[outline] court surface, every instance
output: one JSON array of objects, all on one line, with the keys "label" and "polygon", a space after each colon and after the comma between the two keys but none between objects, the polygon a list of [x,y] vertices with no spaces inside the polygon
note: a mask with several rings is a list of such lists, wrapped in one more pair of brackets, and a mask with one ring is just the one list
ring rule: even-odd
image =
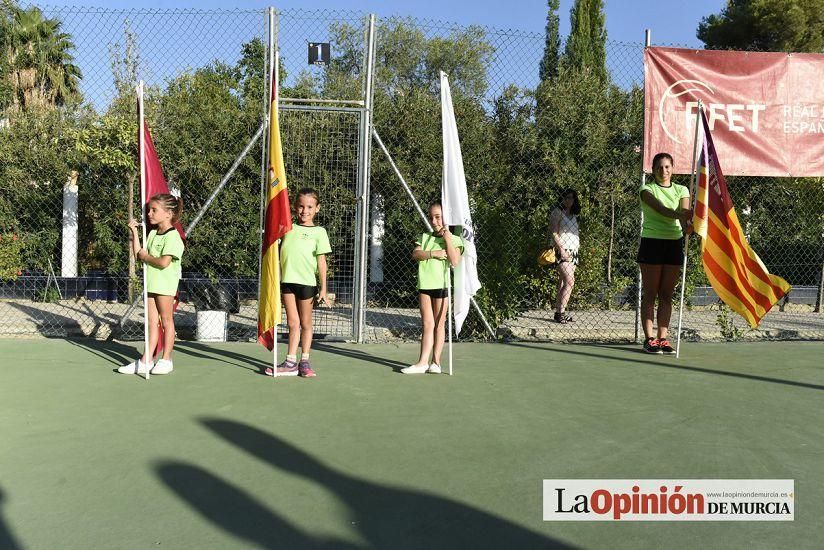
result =
[{"label": "court surface", "polygon": [[[175,373],[149,380],[112,372],[137,354],[133,343],[42,339],[0,340],[0,548],[531,548],[821,548],[824,528],[824,343],[776,342],[724,344],[686,343],[681,358],[642,355],[638,346],[464,343],[454,345],[455,375],[402,375],[396,371],[415,359],[418,345],[318,345],[312,356],[317,379],[270,379],[258,373],[272,358],[261,345],[179,342],[175,351]],[[542,480],[546,478],[762,478],[795,479],[795,522],[542,522]]]}]

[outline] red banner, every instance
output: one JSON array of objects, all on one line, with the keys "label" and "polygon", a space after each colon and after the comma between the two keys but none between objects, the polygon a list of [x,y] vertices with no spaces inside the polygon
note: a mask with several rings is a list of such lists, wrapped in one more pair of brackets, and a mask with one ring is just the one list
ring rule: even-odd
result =
[{"label": "red banner", "polygon": [[726,175],[790,177],[824,176],[824,54],[798,54],[703,50],[653,47],[645,49],[644,59],[645,81],[645,115],[644,170],[651,173],[651,160],[657,152],[669,152],[675,159],[674,173],[691,173],[697,104],[699,99],[704,102],[710,129],[713,133],[719,156],[724,159]]}]

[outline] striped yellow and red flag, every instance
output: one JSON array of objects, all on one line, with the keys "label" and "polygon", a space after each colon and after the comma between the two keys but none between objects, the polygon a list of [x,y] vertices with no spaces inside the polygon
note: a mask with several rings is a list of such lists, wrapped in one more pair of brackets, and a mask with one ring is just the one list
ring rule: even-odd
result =
[{"label": "striped yellow and red flag", "polygon": [[270,102],[270,114],[267,189],[266,204],[261,254],[261,265],[258,320],[258,341],[272,351],[275,343],[275,330],[281,319],[280,268],[278,240],[292,229],[292,222],[282,150],[277,100],[277,63],[272,76],[273,87]]},{"label": "striped yellow and red flag", "polygon": [[790,290],[790,286],[784,279],[770,274],[758,256],[748,244],[733,206],[712,139],[706,117],[702,110],[701,118],[704,131],[698,165],[698,184],[693,221],[694,232],[702,237],[702,261],[706,275],[718,296],[733,310],[743,316],[752,328],[756,328],[766,313]]}]

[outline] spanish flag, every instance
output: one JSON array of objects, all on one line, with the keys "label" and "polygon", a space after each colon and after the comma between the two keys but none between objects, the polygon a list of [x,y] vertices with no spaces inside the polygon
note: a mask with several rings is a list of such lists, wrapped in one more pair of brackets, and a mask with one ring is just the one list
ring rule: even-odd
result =
[{"label": "spanish flag", "polygon": [[792,287],[779,276],[771,275],[746,240],[732,203],[711,136],[706,118],[702,110],[701,118],[704,129],[698,166],[698,184],[693,221],[694,232],[702,237],[702,261],[706,275],[718,296],[732,309],[744,317],[752,328],[756,328],[764,316]]},{"label": "spanish flag", "polygon": [[268,169],[266,203],[261,254],[261,271],[258,320],[258,341],[272,351],[275,343],[275,330],[281,319],[280,268],[278,241],[292,228],[292,224],[280,135],[277,96],[277,61],[272,76],[272,92],[270,102]]}]

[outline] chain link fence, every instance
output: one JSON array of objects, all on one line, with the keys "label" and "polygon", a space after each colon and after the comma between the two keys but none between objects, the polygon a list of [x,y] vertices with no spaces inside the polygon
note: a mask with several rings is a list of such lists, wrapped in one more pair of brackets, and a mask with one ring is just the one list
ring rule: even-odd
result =
[{"label": "chain link fence", "polygon": [[[543,83],[537,75],[544,48],[544,35],[400,17],[379,17],[376,22],[373,109],[366,112],[368,16],[358,12],[284,10],[275,19],[281,58],[281,129],[290,191],[309,186],[318,189],[323,206],[316,222],[328,229],[331,242],[329,289],[335,296],[333,307],[315,309],[318,338],[376,341],[419,337],[415,265],[409,255],[425,225],[387,157],[364,130],[368,115],[422,210],[440,196],[442,161],[438,72],[443,69],[450,77],[476,231],[482,291],[475,298],[499,337],[567,341],[627,342],[639,339],[637,246],[640,232],[639,194],[643,132],[643,44],[607,43],[609,77],[564,67]],[[186,228],[251,141],[248,154],[188,235],[177,327],[179,338],[250,340],[256,339],[262,142],[256,136],[264,118],[268,16],[264,10],[113,10],[43,7],[39,20],[58,20],[59,74],[44,82],[45,66],[17,59],[2,66],[0,133],[0,335],[142,339],[142,307],[129,308],[139,294],[139,273],[129,255],[126,226],[129,210],[137,211],[136,133],[134,85],[139,78],[147,81],[146,114],[168,180],[182,191]],[[824,184],[820,178],[790,179],[728,177],[730,191],[748,238],[770,271],[785,278],[795,287],[754,332],[719,303],[703,274],[696,239],[691,240],[683,327],[685,338],[706,340],[747,338],[824,339],[821,302],[824,255]],[[559,273],[535,261],[549,242],[549,221],[562,189],[574,188],[580,196],[580,260],[567,310],[573,323],[554,322]],[[330,42],[332,58],[328,66],[307,65],[308,42]],[[477,311],[471,311],[460,338],[489,338]]]}]

